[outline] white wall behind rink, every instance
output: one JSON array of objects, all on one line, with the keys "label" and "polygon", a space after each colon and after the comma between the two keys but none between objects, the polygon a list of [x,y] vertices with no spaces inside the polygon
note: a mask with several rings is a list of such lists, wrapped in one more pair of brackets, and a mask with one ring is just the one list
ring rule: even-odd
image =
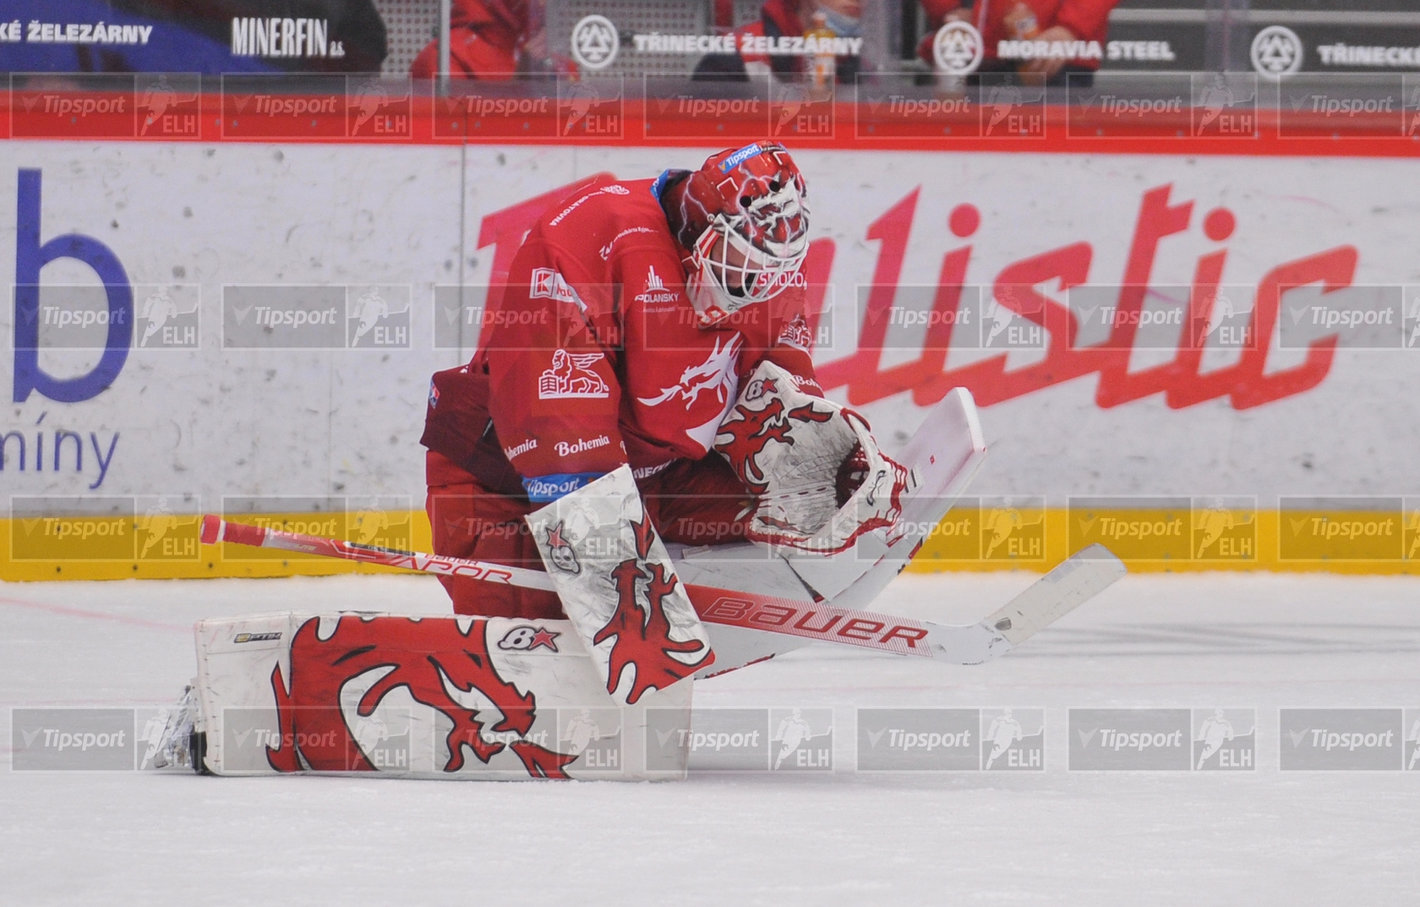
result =
[{"label": "white wall behind rink", "polygon": [[[1170,233],[1157,242],[1145,312],[1179,310],[1197,273],[1217,270],[1240,324],[1246,322],[1258,282],[1285,263],[1312,260],[1282,277],[1309,283],[1319,269],[1356,288],[1289,296],[1257,374],[1228,378],[1243,356],[1235,349],[1209,348],[1198,375],[1175,369],[1138,399],[1106,406],[1130,380],[1098,371],[1145,370],[1174,358],[1174,348],[1150,333],[1146,348],[1094,354],[1087,370],[1075,350],[1049,357],[1028,320],[1005,317],[1002,337],[1017,333],[1027,345],[1009,348],[1001,380],[978,377],[984,424],[994,450],[974,490],[987,495],[1243,495],[1265,506],[1278,495],[1420,495],[1415,468],[1420,351],[1402,348],[1409,324],[1397,288],[1420,281],[1414,242],[1420,219],[1420,160],[809,151],[796,155],[809,180],[814,230],[829,287],[820,361],[828,373],[853,377],[854,394],[884,439],[902,437],[920,421],[921,406],[904,390],[883,394],[867,368],[845,369],[863,317],[856,287],[876,282],[928,287],[892,296],[899,309],[924,312],[945,265],[966,260],[965,283],[989,288],[977,316],[990,315],[991,284],[1023,282],[1064,305],[1058,272],[1087,287],[1117,287],[1145,252],[1135,228],[1147,198]],[[0,280],[15,284],[19,170],[42,171],[39,242],[73,231],[99,240],[123,263],[138,307],[159,287],[200,296],[196,346],[134,347],[113,385],[90,399],[61,403],[38,394],[12,402],[15,306],[0,306],[0,433],[10,433],[0,484],[7,496],[171,496],[175,510],[220,508],[224,498],[359,498],[418,505],[423,488],[420,434],[429,372],[467,359],[476,337],[457,348],[436,348],[435,286],[487,283],[497,249],[479,242],[489,216],[600,170],[640,179],[668,166],[693,167],[712,149],[29,143],[0,144]],[[409,300],[407,341],[373,349],[224,349],[223,288],[244,285],[350,287],[351,300],[372,289]],[[93,269],[61,259],[41,271],[41,307],[103,305]],[[1304,362],[1307,344],[1339,333],[1341,346],[1303,389],[1254,388]],[[1326,310],[1393,311],[1394,324],[1312,330],[1308,303]],[[82,375],[98,361],[98,350],[54,350],[41,333],[40,365],[56,377]],[[883,368],[916,358],[923,342],[921,324],[888,333]],[[943,368],[952,371],[1002,353],[963,341],[961,324]],[[1085,326],[1076,345],[1099,344],[1105,334]],[[68,284],[91,289],[60,298],[52,288]],[[16,433],[26,440],[26,463],[18,463]]]}]

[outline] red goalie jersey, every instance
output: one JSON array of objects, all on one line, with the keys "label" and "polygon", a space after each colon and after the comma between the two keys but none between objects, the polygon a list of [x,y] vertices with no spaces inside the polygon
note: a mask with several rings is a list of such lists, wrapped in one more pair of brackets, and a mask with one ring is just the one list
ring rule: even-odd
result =
[{"label": "red goalie jersey", "polygon": [[556,475],[565,485],[571,477],[605,474],[625,462],[643,476],[680,458],[698,460],[709,452],[719,425],[735,398],[739,379],[767,354],[803,379],[812,378],[801,286],[787,287],[767,304],[746,307],[711,326],[703,327],[686,294],[686,269],[651,179],[597,185],[570,199],[536,225],[512,265],[502,310],[520,314],[495,325],[473,365],[487,364],[492,419],[505,450],[533,500],[547,497],[531,479]]},{"label": "red goalie jersey", "polygon": [[[435,374],[424,441],[429,449],[430,514],[436,551],[533,566],[538,558],[521,528],[521,515],[627,463],[633,468],[649,511],[666,541],[709,543],[740,537],[750,495],[720,457],[706,457],[743,378],[766,357],[787,370],[801,387],[819,395],[812,370],[802,277],[796,268],[748,289],[749,304],[730,311],[699,294],[692,247],[706,232],[704,202],[685,190],[687,172],[670,170],[657,179],[597,183],[548,208],[515,256],[500,301],[468,366]],[[546,593],[458,585],[445,583],[463,613],[557,614],[555,599]]]}]

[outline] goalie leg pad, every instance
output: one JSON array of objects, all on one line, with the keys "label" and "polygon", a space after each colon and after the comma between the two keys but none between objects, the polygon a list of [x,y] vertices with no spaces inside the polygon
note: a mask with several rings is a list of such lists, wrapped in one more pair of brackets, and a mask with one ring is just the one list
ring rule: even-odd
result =
[{"label": "goalie leg pad", "polygon": [[707,634],[644,507],[629,466],[624,466],[528,515],[527,520],[568,617],[591,649],[594,661],[606,682],[606,691],[620,702],[634,704],[649,690],[664,689],[714,662]]},{"label": "goalie leg pad", "polygon": [[217,775],[267,775],[281,773],[356,773],[452,780],[509,780],[547,778],[650,780],[683,778],[689,753],[681,734],[668,733],[664,745],[659,731],[689,726],[690,683],[651,694],[635,707],[619,706],[607,696],[591,660],[568,621],[462,617],[421,617],[348,613],[315,614],[281,613],[202,621],[196,625],[198,723],[207,743],[198,765]]}]

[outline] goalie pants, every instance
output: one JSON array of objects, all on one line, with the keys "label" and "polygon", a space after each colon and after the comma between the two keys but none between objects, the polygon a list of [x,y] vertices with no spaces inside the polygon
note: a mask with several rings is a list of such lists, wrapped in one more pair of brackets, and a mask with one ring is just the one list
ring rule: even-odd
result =
[{"label": "goalie pants", "polygon": [[[523,517],[536,508],[524,498],[490,492],[478,479],[433,451],[427,453],[428,493],[426,503],[435,554],[488,561],[542,571],[543,567],[534,539]],[[699,461],[679,460],[654,475],[637,481],[646,508],[663,541],[691,545],[725,544],[744,540],[753,498],[721,457],[709,456]],[[458,614],[553,620],[564,616],[555,592],[482,582],[461,577],[439,576]]]}]

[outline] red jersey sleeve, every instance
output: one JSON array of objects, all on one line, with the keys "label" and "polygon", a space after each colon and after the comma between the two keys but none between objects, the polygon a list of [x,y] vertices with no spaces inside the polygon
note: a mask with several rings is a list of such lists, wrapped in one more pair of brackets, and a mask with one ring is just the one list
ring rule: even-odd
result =
[{"label": "red jersey sleeve", "polygon": [[552,500],[627,462],[618,422],[621,387],[617,372],[619,337],[610,287],[598,284],[575,259],[543,241],[534,231],[512,262],[500,314],[483,345],[490,379],[490,415],[506,456],[520,475],[531,500]]},{"label": "red jersey sleeve", "polygon": [[803,390],[816,396],[823,396],[823,391],[816,379],[812,358],[814,339],[805,315],[805,293],[802,287],[791,286],[766,304],[768,319],[764,354],[748,364],[747,372],[764,359],[768,359],[787,371],[794,377],[796,385]]}]

